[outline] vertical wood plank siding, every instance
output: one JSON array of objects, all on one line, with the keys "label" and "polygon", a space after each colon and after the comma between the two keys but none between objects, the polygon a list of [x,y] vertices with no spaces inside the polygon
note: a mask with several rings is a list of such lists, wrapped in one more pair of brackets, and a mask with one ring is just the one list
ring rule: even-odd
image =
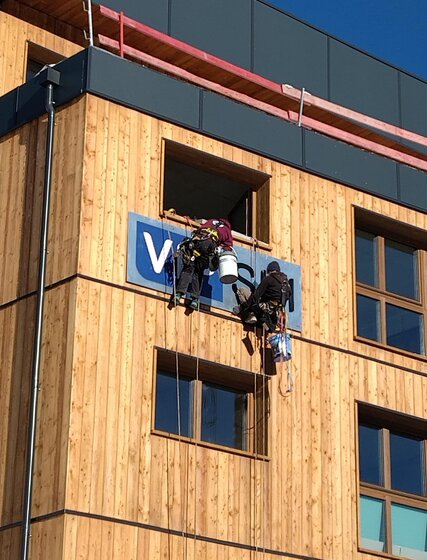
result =
[{"label": "vertical wood plank siding", "polygon": [[[74,277],[50,289],[47,297],[33,515],[40,516],[65,509],[80,515],[64,514],[34,524],[33,557],[42,558],[42,548],[69,560],[86,559],[273,559],[272,549],[327,560],[376,558],[358,552],[357,475],[355,404],[357,399],[423,417],[427,414],[427,376],[426,361],[354,341],[352,204],[425,228],[427,216],[303,172],[89,95],[58,113],[48,279],[49,284]],[[217,317],[204,312],[186,316],[182,307],[170,311],[165,301],[126,283],[127,219],[129,210],[159,219],[162,178],[162,144],[167,138],[270,174],[270,219],[271,254],[302,265],[303,332],[294,334],[292,368],[295,383],[293,393],[286,393],[286,365],[269,382],[269,457],[266,461],[152,434],[154,346],[159,346],[253,372],[262,372],[257,338],[248,334],[256,351],[251,356],[242,342],[245,332],[226,312]],[[34,289],[37,242],[25,235],[26,226],[38,223],[43,166],[34,156],[43,144],[45,126],[42,118],[1,140],[2,186],[0,192],[2,240],[0,325],[3,335],[0,350],[0,409],[5,412],[0,428],[1,525],[20,520],[20,502],[11,496],[10,484],[18,491],[21,481],[34,298],[14,299]],[[0,532],[0,544],[11,542],[16,529]],[[249,548],[226,546],[226,542],[239,543]],[[4,165],[14,153],[14,166]]]},{"label": "vertical wood plank siding", "polygon": [[[23,5],[6,0],[4,9],[9,9],[15,16],[0,10],[0,46],[2,55],[0,57],[0,96],[21,85],[26,79],[27,58],[28,50],[28,40],[50,50],[56,52],[64,57],[68,57],[82,50],[81,46],[74,43],[77,30],[71,27],[69,29],[69,40],[60,37],[52,32],[48,32],[44,28],[49,21],[49,16],[33,10]],[[29,23],[17,18],[26,17],[28,11],[32,11],[31,18],[35,23]],[[62,25],[64,29],[68,26]]]}]

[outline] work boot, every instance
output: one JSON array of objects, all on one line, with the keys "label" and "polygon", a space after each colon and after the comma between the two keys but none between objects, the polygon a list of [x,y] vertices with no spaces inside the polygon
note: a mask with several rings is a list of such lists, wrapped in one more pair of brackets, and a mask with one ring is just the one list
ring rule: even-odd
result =
[{"label": "work boot", "polygon": [[254,313],[251,312],[245,320],[244,322],[247,324],[253,324],[257,323],[257,319]]},{"label": "work boot", "polygon": [[176,293],[173,298],[173,303],[175,306],[179,305],[180,302],[184,295],[184,294],[180,292],[176,292]]},{"label": "work boot", "polygon": [[199,308],[199,299],[195,298],[194,298],[190,301],[189,305],[189,309],[190,308],[194,310],[198,310]]}]

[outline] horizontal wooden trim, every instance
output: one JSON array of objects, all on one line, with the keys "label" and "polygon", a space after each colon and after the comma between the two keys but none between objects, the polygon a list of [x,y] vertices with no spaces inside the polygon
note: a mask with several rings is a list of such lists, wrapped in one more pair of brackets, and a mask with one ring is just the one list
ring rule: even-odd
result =
[{"label": "horizontal wooden trim", "polygon": [[[251,237],[245,235],[235,231],[232,231],[233,241],[237,241],[243,244],[256,248],[265,249],[263,250],[271,251],[272,249],[270,245],[266,243]],[[197,228],[201,226],[200,222],[195,221],[190,218],[185,216],[181,216],[169,211],[165,210],[160,213],[160,216],[163,218],[193,228]]]},{"label": "horizontal wooden trim", "polygon": [[28,50],[28,59],[34,60],[42,64],[55,64],[61,61],[66,57],[60,53],[57,52],[42,46],[32,41],[27,40]]},{"label": "horizontal wooden trim", "polygon": [[[427,363],[427,357],[425,354],[421,354],[410,352],[400,348],[392,346],[382,342],[362,337],[363,336],[355,335],[354,340],[360,343],[367,344],[379,348],[379,349],[388,351],[410,358],[419,360]],[[416,370],[407,370],[415,373],[419,373],[427,376],[427,373],[415,371]],[[398,366],[394,366],[400,369],[406,369],[406,368]],[[385,362],[384,360],[384,364],[393,365],[389,362]]]},{"label": "horizontal wooden trim", "polygon": [[177,365],[180,374],[194,379],[198,378],[206,381],[224,385],[231,388],[253,393],[258,388],[269,379],[268,375],[249,371],[204,359],[195,356],[191,356],[167,349],[156,346],[157,356],[157,367],[171,373],[176,373]]},{"label": "horizontal wooden trim", "polygon": [[[367,355],[363,353],[333,345],[299,335],[295,332],[288,328],[288,332],[292,333],[292,338],[308,344],[312,344],[326,349],[363,359],[409,373],[422,376],[427,378],[427,372],[422,371],[386,360]],[[86,275],[81,273],[77,273],[50,285],[46,286],[47,290],[53,289],[73,280],[78,279],[97,283],[145,297],[150,297],[159,301],[166,302],[170,300],[169,294],[161,295],[153,291],[146,291],[146,288],[132,286],[128,284],[121,285],[116,283],[93,276]],[[198,312],[203,312],[215,317],[228,320],[237,323],[241,323],[240,319],[227,312],[222,313],[208,309],[202,309]],[[0,305],[0,310],[6,308],[35,295],[35,291]],[[394,353],[407,355],[407,354],[391,347],[374,344],[382,349]],[[410,354],[409,357],[422,363],[427,362],[427,358],[417,354]],[[366,339],[360,339],[361,342],[368,344],[374,343]]]},{"label": "horizontal wooden trim", "polygon": [[[413,494],[379,486],[363,483],[365,482],[360,482],[360,494],[384,500],[389,500],[394,503],[399,504],[406,505],[410,507],[426,510],[427,506],[427,497],[419,494]],[[403,433],[401,429],[399,433]]]},{"label": "horizontal wooden trim", "polygon": [[[311,344],[330,350],[359,358],[362,358],[368,361],[376,363],[402,371],[427,377],[427,372],[422,371],[389,361],[364,354],[363,353],[333,345],[312,339],[301,336],[297,334],[292,334],[292,339]],[[400,354],[401,352],[389,346],[381,346],[377,344],[382,350],[386,350],[392,353]],[[418,354],[411,355],[407,357],[410,357],[421,362],[425,362],[426,360]],[[360,339],[360,342],[366,343],[373,342],[366,339]]]},{"label": "horizontal wooden trim", "polygon": [[356,293],[380,301],[415,312],[422,315],[425,311],[425,308],[420,299],[416,300],[411,298],[383,290],[377,287],[357,282],[356,283]]},{"label": "horizontal wooden trim", "polygon": [[247,451],[237,448],[224,446],[222,445],[216,444],[199,439],[181,436],[176,434],[154,429],[151,432],[152,435],[164,438],[171,439],[187,444],[189,444],[199,447],[211,449],[215,451],[219,451],[241,456],[249,459],[258,460],[264,462],[269,462],[271,457],[254,452]]},{"label": "horizontal wooden trim", "polygon": [[396,556],[390,553],[382,552],[364,548],[360,546],[359,545],[358,550],[361,553],[367,554],[381,558],[383,558],[393,560],[398,559],[402,560],[402,556]]},{"label": "horizontal wooden trim", "polygon": [[353,206],[355,224],[355,228],[386,237],[393,240],[404,244],[408,244],[415,248],[427,250],[427,230],[393,219],[373,211],[367,210],[357,206]]},{"label": "horizontal wooden trim", "polygon": [[222,175],[234,180],[245,183],[254,190],[256,190],[264,185],[272,176],[269,174],[233,161],[178,142],[164,138],[165,146],[165,156],[195,168],[201,168],[217,175]]},{"label": "horizontal wooden trim", "polygon": [[409,414],[361,401],[356,401],[357,406],[359,423],[365,423],[401,432],[408,433],[408,435],[416,435],[421,438],[427,439],[427,420],[423,418],[417,417]]},{"label": "horizontal wooden trim", "polygon": [[66,515],[80,517],[113,523],[121,524],[168,534],[184,538],[188,538],[201,541],[239,549],[257,552],[261,550],[266,554],[300,560],[324,560],[318,557],[310,556],[288,552],[283,550],[271,549],[233,541],[218,539],[194,533],[190,533],[165,527],[144,523],[126,519],[96,514],[77,510],[65,509],[54,511],[47,515],[32,518],[33,523],[41,522],[49,518],[54,518]]}]

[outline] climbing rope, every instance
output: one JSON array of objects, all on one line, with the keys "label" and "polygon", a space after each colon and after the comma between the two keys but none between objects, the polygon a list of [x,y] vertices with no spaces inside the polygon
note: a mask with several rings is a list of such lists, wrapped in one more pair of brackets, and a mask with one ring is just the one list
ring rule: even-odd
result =
[{"label": "climbing rope", "polygon": [[[193,559],[197,558],[196,552],[197,538],[197,465],[198,445],[197,436],[194,439],[195,446],[194,444],[194,527],[193,550]],[[200,324],[201,320],[200,316],[200,312],[197,313],[198,320],[196,342],[196,396],[202,399],[202,392],[199,386],[199,356],[200,334]],[[193,403],[199,408],[200,424],[202,421],[201,413],[202,415],[202,402],[198,403]],[[193,324],[193,313],[191,320]]]}]

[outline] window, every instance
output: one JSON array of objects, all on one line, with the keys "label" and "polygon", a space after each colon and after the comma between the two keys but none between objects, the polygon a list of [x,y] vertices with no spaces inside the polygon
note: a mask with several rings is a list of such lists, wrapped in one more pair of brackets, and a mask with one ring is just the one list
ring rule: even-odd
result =
[{"label": "window", "polygon": [[154,429],[181,437],[239,450],[266,455],[267,449],[267,387],[264,383],[264,376],[250,373],[160,349],[157,353]]},{"label": "window", "polygon": [[356,210],[355,217],[356,228],[355,241],[357,335],[365,339],[417,354],[426,354],[426,336],[425,332],[426,318],[425,273],[426,254],[424,249],[427,245],[426,232],[405,224],[398,223],[373,213]]},{"label": "window", "polygon": [[234,231],[250,237],[254,237],[265,243],[269,243],[269,175],[260,172],[167,140],[165,144],[163,201],[163,211],[172,211],[181,216],[187,216],[193,220],[223,217],[229,220]]},{"label": "window", "polygon": [[57,63],[64,59],[64,56],[31,42],[28,42],[27,62],[26,73],[26,81],[30,80],[45,66],[50,64],[52,65]]},{"label": "window", "polygon": [[358,408],[359,418],[359,468],[360,490],[360,540],[362,548],[391,554],[417,560],[427,560],[427,494],[426,489],[427,471],[426,467],[427,439],[427,421],[360,403]]}]

